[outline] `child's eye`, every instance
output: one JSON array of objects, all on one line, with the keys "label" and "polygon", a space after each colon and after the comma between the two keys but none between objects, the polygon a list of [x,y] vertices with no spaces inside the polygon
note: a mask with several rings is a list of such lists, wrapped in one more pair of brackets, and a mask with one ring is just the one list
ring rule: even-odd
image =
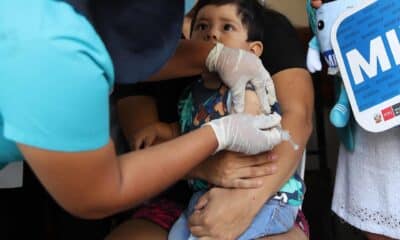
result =
[{"label": "child's eye", "polygon": [[199,23],[195,26],[195,30],[200,30],[201,31],[206,30],[208,26],[206,25],[208,24],[203,23]]},{"label": "child's eye", "polygon": [[234,29],[234,27],[230,24],[225,24],[223,27],[224,31],[233,31]]}]

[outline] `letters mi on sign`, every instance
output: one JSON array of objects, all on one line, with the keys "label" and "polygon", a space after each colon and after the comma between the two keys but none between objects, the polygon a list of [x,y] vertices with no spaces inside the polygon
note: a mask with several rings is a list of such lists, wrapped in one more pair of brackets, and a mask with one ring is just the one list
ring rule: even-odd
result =
[{"label": "letters mi on sign", "polygon": [[356,7],[344,13],[338,18],[332,30],[332,44],[336,56],[347,94],[348,94],[355,118],[359,125],[368,131],[375,132],[381,132],[396,126],[400,124],[400,116],[399,112],[400,98],[400,0],[366,0]]}]

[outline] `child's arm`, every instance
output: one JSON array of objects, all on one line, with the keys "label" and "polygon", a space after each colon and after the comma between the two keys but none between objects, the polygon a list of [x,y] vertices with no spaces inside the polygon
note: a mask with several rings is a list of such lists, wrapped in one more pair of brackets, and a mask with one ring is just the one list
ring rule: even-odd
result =
[{"label": "child's arm", "polygon": [[124,134],[131,148],[136,150],[145,147],[160,143],[164,141],[172,139],[179,136],[179,130],[178,123],[173,123],[169,124],[160,122],[155,101],[153,97],[149,96],[132,96],[119,100],[117,107],[119,121]]},{"label": "child's arm", "polygon": [[149,147],[149,146],[158,144],[171,139],[178,137],[180,133],[179,126],[177,122],[171,123],[157,122],[135,132],[129,140],[132,149],[136,150]]},{"label": "child's arm", "polygon": [[[130,141],[136,132],[141,129],[149,125],[159,121],[159,118],[157,110],[156,103],[155,99],[151,96],[131,96],[122,99],[118,101],[117,106],[118,120],[121,127],[124,135],[127,140]],[[131,143],[128,144],[132,145]]]},{"label": "child's arm", "polygon": [[255,92],[251,90],[246,90],[245,95],[245,105],[244,112],[248,113],[252,115],[256,115],[261,114],[261,107],[258,96],[257,96]]}]

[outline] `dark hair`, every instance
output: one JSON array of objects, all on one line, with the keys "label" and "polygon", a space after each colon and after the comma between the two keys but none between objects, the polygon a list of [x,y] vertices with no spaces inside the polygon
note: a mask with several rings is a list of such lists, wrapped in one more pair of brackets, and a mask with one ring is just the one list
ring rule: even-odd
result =
[{"label": "dark hair", "polygon": [[259,41],[263,40],[264,32],[264,20],[265,8],[256,0],[199,0],[195,6],[193,10],[193,18],[191,24],[191,28],[190,33],[192,33],[195,22],[199,11],[204,7],[210,5],[214,5],[218,6],[230,4],[236,5],[238,10],[237,14],[241,17],[242,24],[247,27],[248,32],[248,36],[247,41]]}]

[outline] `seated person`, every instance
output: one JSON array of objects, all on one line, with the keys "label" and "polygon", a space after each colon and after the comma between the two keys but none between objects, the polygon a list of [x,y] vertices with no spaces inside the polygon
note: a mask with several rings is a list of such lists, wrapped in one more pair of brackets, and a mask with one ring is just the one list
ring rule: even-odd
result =
[{"label": "seated person", "polygon": [[[312,93],[309,76],[304,69],[304,58],[296,41],[296,36],[294,30],[284,17],[275,12],[268,10],[266,20],[265,27],[269,32],[264,33],[267,37],[270,32],[270,37],[263,39],[268,50],[263,53],[265,59],[274,59],[274,61],[265,61],[266,66],[272,71],[274,80],[279,80],[277,88],[279,98],[280,89],[285,90],[281,95],[281,100],[283,116],[283,122],[292,128],[296,130],[298,141],[303,147],[309,136],[311,128],[310,119],[312,108]],[[112,232],[108,239],[165,239],[169,226],[160,223],[158,216],[165,216],[169,213],[160,211],[159,205],[151,203],[146,205],[147,210],[143,211],[143,207],[135,214],[135,218],[125,222]],[[298,226],[293,228],[289,233],[268,237],[268,239],[307,239],[300,229],[308,231],[307,224],[300,211],[296,222]],[[204,174],[200,174],[201,170],[206,170],[209,176],[213,172],[207,169],[207,166],[212,166],[224,159],[235,159],[234,155],[230,153],[222,153],[216,155],[209,160],[207,164],[203,164],[193,171],[194,176],[202,175],[205,179],[216,184],[222,183],[217,181],[213,181]],[[279,152],[279,157],[283,157],[283,161],[287,160],[289,164],[294,165],[293,160],[299,157],[299,152],[287,151],[285,144],[281,144]],[[232,218],[231,213],[250,210],[248,207],[244,208],[238,208],[230,209],[221,217],[217,218],[222,224]],[[248,201],[247,195],[236,195],[232,190],[232,203]],[[240,223],[236,218],[235,223],[239,226],[232,229],[228,229],[229,233],[233,235],[240,231],[247,223]],[[286,90],[289,78],[292,85],[296,86],[296,90],[304,90],[296,93],[305,93],[301,94],[293,93],[289,88]],[[300,117],[295,124],[290,123],[284,119],[290,116],[299,116],[300,112]],[[144,110],[148,108],[140,104],[135,104],[137,109]],[[226,210],[225,204],[218,207],[219,212]],[[287,107],[288,103],[294,102],[297,104],[289,104],[296,107]],[[283,49],[281,44],[285,42],[287,46]],[[131,108],[131,112],[135,112],[136,117],[139,114]],[[224,225],[228,227],[235,225],[229,224]],[[252,158],[245,158],[252,161],[255,160]],[[240,220],[248,218],[243,216]],[[246,161],[242,156],[241,161]],[[264,154],[262,159],[266,159]],[[251,207],[258,205],[252,204]],[[164,95],[172,95],[164,93]],[[195,174],[196,170],[199,174]]]},{"label": "seated person", "polygon": [[[263,48],[262,42],[263,16],[264,8],[256,1],[244,1],[240,3],[235,1],[226,1],[222,4],[218,1],[201,1],[196,10],[191,39],[220,42],[229,47],[235,48],[239,47],[260,56]],[[194,130],[210,120],[224,116],[229,110],[230,105],[229,100],[228,88],[222,84],[217,75],[210,73],[203,73],[201,78],[188,89],[182,98],[179,109],[180,117],[180,128],[182,133]],[[278,194],[267,202],[258,214],[250,227],[239,239],[252,239],[264,236],[282,233],[287,231],[293,226],[299,206],[301,205],[304,193],[304,185],[300,177],[296,175],[285,184]],[[199,199],[211,187],[206,183],[200,180],[193,180],[189,183],[196,192],[193,196],[186,211],[175,224],[170,233],[169,239],[177,240],[184,239],[195,239],[190,233],[188,226],[188,217],[192,214]],[[156,139],[168,140],[180,135],[179,126],[170,124],[156,123],[145,128],[137,134],[136,148],[142,146],[147,147],[153,144]],[[245,112],[256,115],[261,114],[260,105],[256,94],[251,89],[250,85],[246,93],[245,106]],[[276,117],[277,105],[272,79],[266,79],[271,107],[271,117]],[[280,129],[276,128],[276,134],[281,134]]]}]

